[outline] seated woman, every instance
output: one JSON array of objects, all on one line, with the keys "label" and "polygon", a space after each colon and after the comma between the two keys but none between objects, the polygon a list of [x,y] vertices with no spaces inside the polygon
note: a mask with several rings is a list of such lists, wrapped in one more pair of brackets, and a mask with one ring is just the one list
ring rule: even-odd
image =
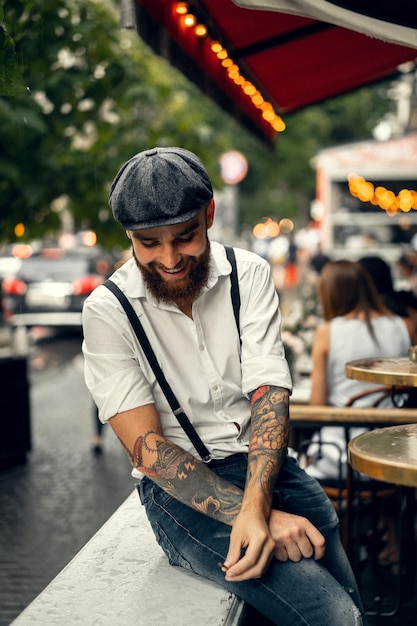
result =
[{"label": "seated woman", "polygon": [[[343,260],[328,262],[322,270],[318,286],[318,296],[325,322],[316,329],[312,350],[312,389],[309,403],[313,405],[345,406],[351,397],[375,385],[346,378],[345,365],[348,361],[364,358],[408,356],[408,347],[416,342],[415,330],[411,320],[395,315],[385,307],[368,273],[360,263]],[[340,478],[340,469],[346,470],[346,449],[345,430],[341,427],[326,426],[321,429],[315,439],[328,444],[321,447],[318,455],[318,445],[311,445],[307,454],[312,460],[306,471],[320,480]],[[354,406],[372,406],[376,396],[364,396],[356,402]],[[355,436],[366,429],[350,428],[349,437]],[[380,406],[392,406],[391,400],[387,397]]]}]

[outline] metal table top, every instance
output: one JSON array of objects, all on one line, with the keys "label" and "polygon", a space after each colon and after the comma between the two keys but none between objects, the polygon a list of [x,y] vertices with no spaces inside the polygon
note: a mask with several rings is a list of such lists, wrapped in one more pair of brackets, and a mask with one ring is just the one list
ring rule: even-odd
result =
[{"label": "metal table top", "polygon": [[349,462],[354,469],[375,479],[405,486],[417,487],[417,424],[406,424],[404,425],[380,428],[361,434],[350,441],[348,447]]},{"label": "metal table top", "polygon": [[352,361],[346,363],[345,370],[346,376],[353,379],[384,385],[406,386],[411,387],[417,387],[417,363],[412,361],[409,357],[403,357],[399,358],[371,358]]}]

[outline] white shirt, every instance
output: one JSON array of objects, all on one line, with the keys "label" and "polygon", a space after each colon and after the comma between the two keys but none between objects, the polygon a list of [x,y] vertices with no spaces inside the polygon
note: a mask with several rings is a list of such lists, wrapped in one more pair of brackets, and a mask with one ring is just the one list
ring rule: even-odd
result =
[{"label": "white shirt", "polygon": [[[192,320],[180,311],[176,305],[157,302],[147,289],[133,258],[129,260],[110,277],[127,296],[138,315],[164,374],[180,404],[213,457],[222,458],[248,449],[250,413],[249,393],[264,384],[280,386],[291,390],[291,379],[280,334],[280,315],[278,299],[270,274],[270,266],[265,260],[246,250],[235,249],[241,299],[240,322],[242,345],[241,351],[232,305],[230,290],[230,266],[222,245],[212,241],[209,282],[192,306]],[[155,402],[166,437],[191,453],[198,456],[191,443],[174,416],[156,380],[124,311],[115,296],[105,286],[99,286],[87,299],[83,312],[85,379],[103,422],[119,413]]]}]

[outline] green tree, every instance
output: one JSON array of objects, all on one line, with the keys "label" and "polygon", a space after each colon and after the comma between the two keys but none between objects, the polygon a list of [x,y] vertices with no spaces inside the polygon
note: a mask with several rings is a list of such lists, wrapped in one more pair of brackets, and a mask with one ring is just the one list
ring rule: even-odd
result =
[{"label": "green tree", "polygon": [[221,185],[218,158],[224,150],[237,149],[245,153],[249,166],[248,175],[240,185],[240,220],[251,227],[264,216],[291,217],[301,222],[307,218],[310,203],[314,196],[315,176],[309,161],[319,149],[336,143],[369,137],[373,125],[389,106],[382,87],[369,87],[285,117],[288,129],[278,137],[272,150],[244,130],[166,62],[152,53],[134,31],[120,31],[119,26],[119,7],[110,0],[44,0],[41,4],[28,0],[6,0],[4,22],[16,49],[9,59],[22,70],[24,92],[0,97],[0,241],[11,242],[16,223],[25,223],[27,239],[53,234],[61,228],[63,216],[71,216],[76,229],[91,228],[98,232],[100,242],[106,245],[125,242],[124,234],[111,217],[107,199],[111,182],[119,166],[136,152],[154,145],[181,145],[200,154],[217,188]]},{"label": "green tree", "polygon": [[[15,223],[24,222],[28,239],[59,230],[63,215],[72,214],[76,228],[91,227],[97,231],[102,242],[110,245],[125,237],[111,219],[107,202],[109,187],[118,167],[135,153],[152,145],[181,145],[197,152],[205,161],[214,179],[218,181],[217,155],[230,145],[231,121],[218,114],[218,110],[181,76],[150,51],[133,31],[120,31],[118,7],[96,0],[44,0],[41,4],[28,0],[8,0],[5,6],[5,21],[16,45],[17,58],[23,70],[23,81],[29,87],[26,93],[0,98],[0,114],[3,122],[0,127],[0,192],[1,214],[0,239],[11,240]],[[216,132],[223,124],[224,132]]]}]

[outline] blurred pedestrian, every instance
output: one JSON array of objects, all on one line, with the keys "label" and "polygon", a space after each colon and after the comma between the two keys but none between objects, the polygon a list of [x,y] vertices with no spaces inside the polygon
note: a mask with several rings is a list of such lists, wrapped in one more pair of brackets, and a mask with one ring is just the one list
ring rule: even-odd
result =
[{"label": "blurred pedestrian", "polygon": [[[373,281],[377,291],[386,307],[395,314],[410,319],[414,326],[415,331],[417,334],[417,298],[413,292],[409,289],[395,289],[390,266],[382,257],[372,255],[370,256],[365,256],[359,259],[359,263],[365,268]],[[398,262],[402,261],[400,257]]]},{"label": "blurred pedestrian", "polygon": [[359,259],[359,263],[364,267],[372,279],[377,290],[387,308],[400,317],[412,317],[417,314],[417,298],[410,289],[395,289],[391,269],[387,262],[382,257],[376,256],[365,256]]},{"label": "blurred pedestrian", "polygon": [[315,272],[319,275],[326,264],[331,260],[329,256],[323,252],[322,244],[318,242],[317,248],[315,252],[312,256],[310,260],[310,265]]}]

